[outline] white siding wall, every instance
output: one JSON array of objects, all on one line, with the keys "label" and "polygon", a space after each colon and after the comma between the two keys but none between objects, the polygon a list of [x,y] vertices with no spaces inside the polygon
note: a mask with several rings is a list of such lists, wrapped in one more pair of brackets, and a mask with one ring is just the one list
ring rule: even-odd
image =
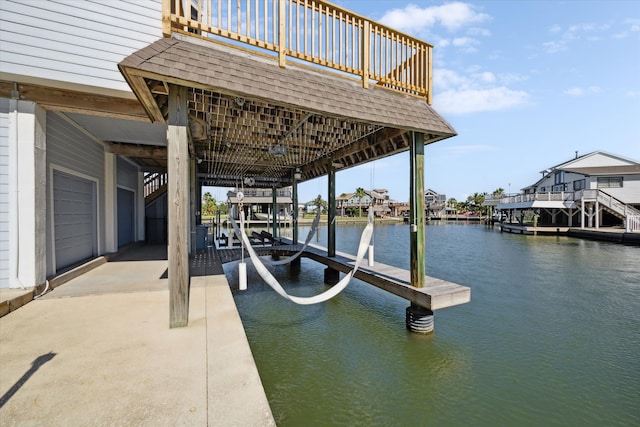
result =
[{"label": "white siding wall", "polygon": [[[56,113],[47,113],[47,212],[52,212],[51,199],[52,185],[51,178],[52,164],[63,169],[90,177],[97,181],[98,239],[98,253],[104,253],[104,211],[105,207],[104,198],[104,147]],[[51,258],[53,249],[51,230],[53,226],[51,215],[47,216],[47,276],[53,273],[53,267]]]},{"label": "white siding wall", "polygon": [[9,100],[5,98],[0,98],[0,288],[5,288],[9,287],[9,191]]},{"label": "white siding wall", "polygon": [[38,79],[46,79],[51,86],[51,80],[60,82],[59,87],[89,86],[113,90],[131,92],[117,68],[117,63],[130,54],[161,38],[162,0],[128,1],[104,0],[60,0],[56,1],[42,0],[0,0],[0,50],[2,58],[0,62],[0,79],[34,82]]},{"label": "white siding wall", "polygon": [[[623,176],[623,184],[622,188],[601,188],[602,191],[610,195],[627,204],[640,204],[640,175],[610,175],[613,176]],[[591,184],[593,189],[597,189],[597,177],[592,177],[592,182]]]}]

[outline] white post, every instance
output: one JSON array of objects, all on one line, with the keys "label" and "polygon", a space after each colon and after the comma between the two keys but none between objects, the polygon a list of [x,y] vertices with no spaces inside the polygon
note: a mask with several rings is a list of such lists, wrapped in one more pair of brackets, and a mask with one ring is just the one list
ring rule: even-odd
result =
[{"label": "white post", "polygon": [[239,262],[239,290],[246,290],[247,288],[247,281],[246,264],[245,262],[241,262],[240,264]]},{"label": "white post", "polygon": [[105,173],[104,180],[105,202],[105,252],[110,253],[117,252],[118,246],[117,235],[118,237],[117,228],[117,157],[114,153],[104,152],[104,163]]},{"label": "white post", "polygon": [[44,283],[46,278],[46,111],[33,102],[14,99],[10,100],[9,128],[9,188],[11,200],[9,202],[9,287],[33,287]]}]

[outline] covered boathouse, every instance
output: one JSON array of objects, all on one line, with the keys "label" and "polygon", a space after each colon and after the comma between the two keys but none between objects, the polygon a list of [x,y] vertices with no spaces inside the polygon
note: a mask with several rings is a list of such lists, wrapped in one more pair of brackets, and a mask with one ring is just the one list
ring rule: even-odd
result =
[{"label": "covered boathouse", "polygon": [[[321,0],[219,1],[164,0],[161,5],[161,37],[131,51],[116,64],[136,99],[114,97],[109,90],[58,84],[48,88],[46,78],[20,77],[19,68],[3,70],[0,96],[8,99],[7,115],[16,110],[15,105],[29,101],[36,110],[33,117],[55,111],[50,124],[62,120],[99,143],[94,148],[104,153],[104,170],[95,180],[90,171],[75,172],[73,166],[57,166],[37,157],[33,180],[46,182],[32,207],[35,224],[47,239],[32,242],[31,264],[35,266],[34,287],[78,259],[78,255],[70,254],[67,265],[60,263],[63,242],[57,234],[67,232],[57,223],[63,216],[39,213],[49,199],[51,212],[62,208],[64,181],[78,189],[88,181],[86,207],[92,216],[85,236],[90,242],[80,259],[115,251],[125,242],[141,240],[146,235],[141,187],[146,176],[162,177],[155,190],[165,192],[170,294],[170,327],[188,325],[189,289],[189,257],[196,252],[195,232],[201,186],[231,187],[249,177],[253,188],[277,190],[291,185],[293,204],[297,206],[297,183],[328,175],[329,222],[325,263],[337,274],[335,239],[335,171],[410,150],[410,270],[401,294],[411,301],[407,317],[432,316],[431,309],[470,301],[470,288],[442,281],[437,282],[457,296],[448,304],[431,307],[428,292],[422,292],[423,298],[412,298],[432,280],[425,275],[424,146],[454,136],[456,131],[431,107],[432,45]],[[105,11],[88,10],[93,5],[77,3],[76,8],[84,13],[110,15]],[[293,244],[298,241],[296,209],[293,213]],[[31,143],[36,149],[42,135],[36,132]],[[133,182],[119,185],[125,174]],[[34,259],[44,254],[44,262]]]}]

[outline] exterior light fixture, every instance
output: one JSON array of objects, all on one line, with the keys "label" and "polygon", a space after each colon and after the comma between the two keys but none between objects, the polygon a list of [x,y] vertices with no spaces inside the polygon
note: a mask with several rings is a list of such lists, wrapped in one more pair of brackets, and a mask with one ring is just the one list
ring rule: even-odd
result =
[{"label": "exterior light fixture", "polygon": [[275,157],[281,157],[286,155],[287,153],[287,148],[284,146],[280,145],[276,145],[274,146],[269,148],[268,150],[269,154],[270,154]]},{"label": "exterior light fixture", "polygon": [[294,177],[296,180],[300,180],[302,176],[300,168],[296,168],[295,170]]}]

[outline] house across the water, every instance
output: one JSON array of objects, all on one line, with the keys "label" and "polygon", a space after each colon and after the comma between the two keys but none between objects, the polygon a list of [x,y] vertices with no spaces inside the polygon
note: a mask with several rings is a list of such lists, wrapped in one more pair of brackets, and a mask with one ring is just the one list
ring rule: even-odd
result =
[{"label": "house across the water", "polygon": [[535,183],[522,189],[521,194],[488,196],[485,201],[485,205],[491,206],[500,211],[504,222],[521,226],[549,227],[553,229],[580,228],[621,228],[629,232],[640,231],[640,162],[602,151],[595,151],[572,159],[541,171],[542,177]]}]

